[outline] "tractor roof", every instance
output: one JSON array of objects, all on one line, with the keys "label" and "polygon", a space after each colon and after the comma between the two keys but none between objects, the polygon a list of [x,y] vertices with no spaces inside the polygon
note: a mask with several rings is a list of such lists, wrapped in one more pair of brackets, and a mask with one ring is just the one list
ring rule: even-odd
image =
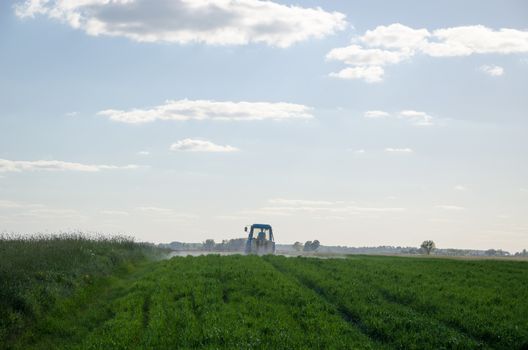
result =
[{"label": "tractor roof", "polygon": [[250,226],[253,228],[270,229],[271,229],[271,225],[265,224],[254,224]]}]

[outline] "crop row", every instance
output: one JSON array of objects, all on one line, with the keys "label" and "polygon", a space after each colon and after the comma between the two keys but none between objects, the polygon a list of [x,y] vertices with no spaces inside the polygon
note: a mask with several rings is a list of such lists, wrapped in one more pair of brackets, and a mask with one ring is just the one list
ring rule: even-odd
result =
[{"label": "crop row", "polygon": [[527,289],[528,275],[525,263],[488,261],[472,262],[431,259],[376,258],[332,259],[324,260],[300,258],[266,257],[274,266],[287,275],[296,279],[334,304],[346,315],[367,335],[393,348],[439,349],[444,348],[494,348],[511,349],[522,348],[528,346]]},{"label": "crop row", "polygon": [[[114,298],[103,307],[108,308],[107,316],[75,342],[60,347],[90,349],[174,349],[194,349],[198,348],[213,349],[291,349],[300,348],[365,349],[380,348],[381,345],[371,340],[343,318],[334,305],[322,299],[319,295],[278,271],[270,264],[258,257],[229,256],[231,257],[205,256],[201,257],[180,257],[152,264],[146,272],[115,293]],[[90,323],[82,318],[71,324],[61,324],[61,333],[74,334],[78,329],[78,324]],[[43,348],[43,344],[33,344],[33,348]],[[59,344],[47,343],[48,348]]]},{"label": "crop row", "polygon": [[26,349],[70,348],[75,349],[235,349],[511,349],[528,349],[527,299],[528,272],[526,263],[378,257],[353,257],[346,259],[289,258],[278,256],[210,256],[180,257],[143,264],[130,273],[101,280],[59,304],[33,328],[32,336],[24,338],[15,348]]}]

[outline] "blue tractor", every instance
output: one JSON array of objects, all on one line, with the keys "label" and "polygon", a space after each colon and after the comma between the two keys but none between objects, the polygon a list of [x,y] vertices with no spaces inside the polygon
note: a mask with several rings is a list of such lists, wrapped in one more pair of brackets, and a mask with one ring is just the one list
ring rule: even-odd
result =
[{"label": "blue tractor", "polygon": [[[245,253],[248,254],[255,254],[259,255],[270,254],[275,254],[275,244],[274,240],[273,231],[271,225],[263,224],[254,224],[250,226],[248,237],[246,244]],[[248,232],[248,226],[245,227],[245,232]]]}]

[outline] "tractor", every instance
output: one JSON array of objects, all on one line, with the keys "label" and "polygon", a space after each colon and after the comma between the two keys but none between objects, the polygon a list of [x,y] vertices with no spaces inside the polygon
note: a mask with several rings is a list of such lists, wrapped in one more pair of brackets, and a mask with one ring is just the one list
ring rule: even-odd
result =
[{"label": "tractor", "polygon": [[[250,226],[249,231],[248,238],[246,243],[245,254],[255,254],[259,255],[270,254],[275,254],[275,245],[272,227],[266,224],[254,224]],[[248,232],[248,226],[245,227],[245,232]]]}]

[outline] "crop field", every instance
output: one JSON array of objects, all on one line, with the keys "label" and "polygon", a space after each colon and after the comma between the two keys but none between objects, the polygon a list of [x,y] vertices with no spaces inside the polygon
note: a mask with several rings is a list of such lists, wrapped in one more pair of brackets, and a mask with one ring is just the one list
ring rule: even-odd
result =
[{"label": "crop field", "polygon": [[290,258],[279,256],[229,256],[207,255],[195,257],[177,257],[162,261],[143,260],[109,275],[94,277],[92,282],[82,284],[70,295],[56,300],[48,311],[29,321],[26,328],[4,342],[4,347],[20,349],[320,349],[528,349],[528,263],[516,261],[465,261],[445,259],[354,256],[343,259]]}]

